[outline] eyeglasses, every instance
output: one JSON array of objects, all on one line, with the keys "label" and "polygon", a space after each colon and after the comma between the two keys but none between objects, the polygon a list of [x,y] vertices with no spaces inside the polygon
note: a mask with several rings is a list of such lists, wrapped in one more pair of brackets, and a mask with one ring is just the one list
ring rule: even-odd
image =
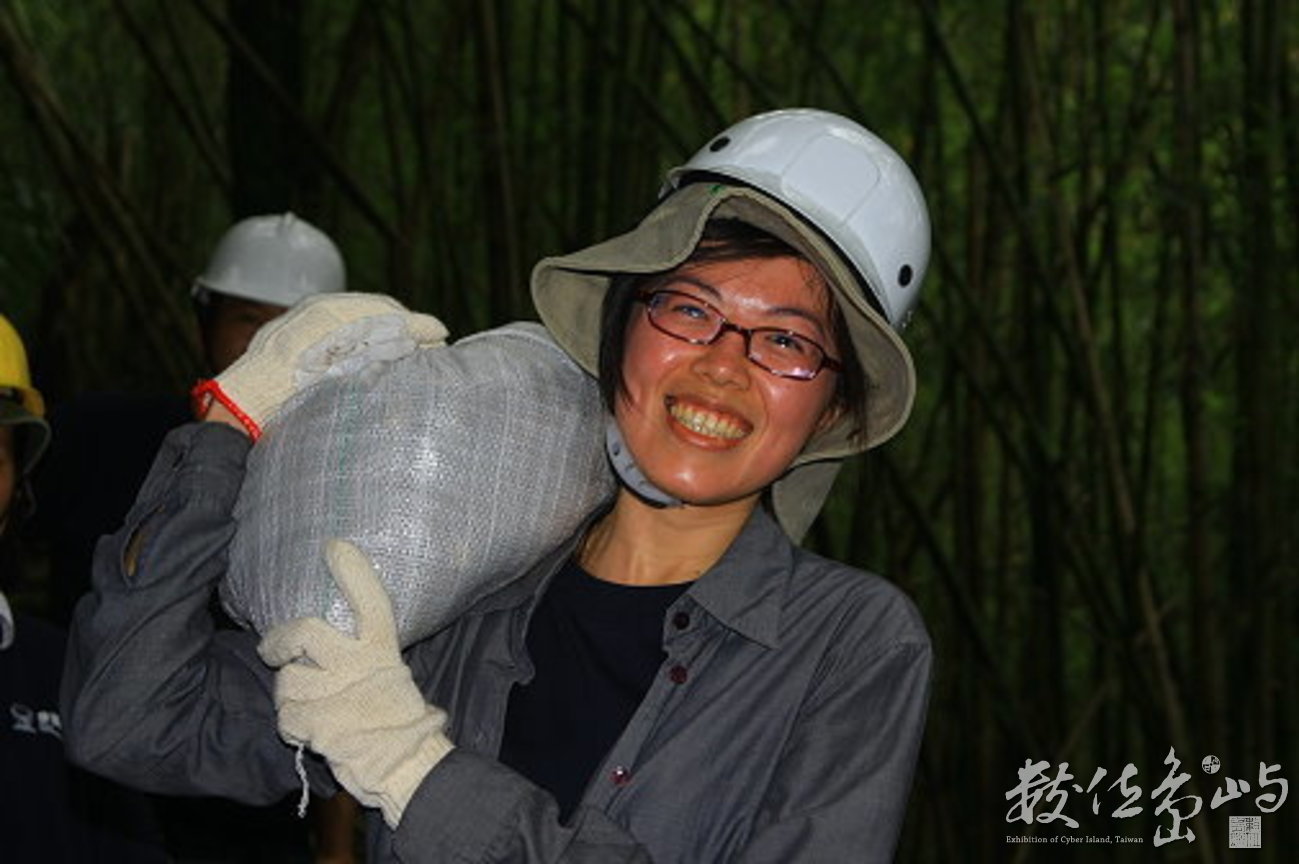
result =
[{"label": "eyeglasses", "polygon": [[812,339],[790,330],[770,327],[744,328],[731,322],[715,307],[694,295],[676,290],[660,289],[641,293],[637,299],[645,304],[650,324],[667,335],[692,344],[707,345],[714,343],[727,331],[735,331],[744,339],[747,359],[766,371],[779,377],[806,380],[814,379],[824,367],[838,372],[842,367],[840,362],[827,356],[825,349]]}]

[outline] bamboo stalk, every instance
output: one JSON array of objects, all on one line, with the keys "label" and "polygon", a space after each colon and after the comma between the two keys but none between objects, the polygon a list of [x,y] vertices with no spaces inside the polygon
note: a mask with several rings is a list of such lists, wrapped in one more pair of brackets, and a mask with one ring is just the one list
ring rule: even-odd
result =
[{"label": "bamboo stalk", "polygon": [[267,92],[289,119],[293,121],[302,133],[306,142],[335,182],[366,220],[387,239],[392,240],[397,235],[388,220],[352,176],[350,172],[334,154],[329,144],[318,131],[297,109],[292,100],[278,83],[272,73],[229,23],[212,11],[206,0],[189,0],[194,7],[217,34],[233,48],[261,81]]}]

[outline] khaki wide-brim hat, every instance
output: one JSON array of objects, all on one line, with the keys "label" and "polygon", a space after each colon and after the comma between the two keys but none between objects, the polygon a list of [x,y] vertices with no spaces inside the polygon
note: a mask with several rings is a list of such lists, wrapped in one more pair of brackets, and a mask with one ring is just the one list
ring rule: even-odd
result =
[{"label": "khaki wide-brim hat", "polygon": [[778,521],[795,541],[800,540],[822,507],[843,458],[885,442],[900,430],[908,417],[915,395],[915,373],[910,354],[901,339],[867,300],[855,272],[821,233],[773,198],[751,188],[699,182],[685,187],[662,201],[634,230],[576,252],[539,261],[532,273],[532,296],[541,318],[558,343],[586,370],[597,375],[602,303],[613,276],[620,274],[649,274],[670,270],[685,261],[697,246],[708,220],[734,218],[774,235],[803,254],[825,278],[846,321],[857,357],[869,383],[866,429],[858,441],[850,440],[851,429],[846,419],[815,435],[787,472],[772,485],[772,501]]}]

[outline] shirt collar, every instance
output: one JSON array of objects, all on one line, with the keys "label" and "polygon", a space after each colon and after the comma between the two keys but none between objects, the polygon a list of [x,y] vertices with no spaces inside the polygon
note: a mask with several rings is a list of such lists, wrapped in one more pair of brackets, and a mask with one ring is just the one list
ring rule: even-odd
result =
[{"label": "shirt collar", "polygon": [[793,546],[775,520],[763,506],[757,506],[740,533],[718,562],[701,576],[687,594],[722,624],[749,639],[768,647],[775,647],[779,644],[780,618],[793,564]]},{"label": "shirt collar", "polygon": [[[738,535],[721,558],[688,589],[686,595],[726,627],[767,647],[776,647],[779,642],[780,620],[785,594],[793,567],[794,547],[771,514],[761,504],[755,508]],[[575,552],[580,541],[592,523],[609,510],[607,505],[594,511],[568,539],[538,562],[527,575],[476,603],[467,614],[480,614],[539,602],[538,580],[548,580]]]}]

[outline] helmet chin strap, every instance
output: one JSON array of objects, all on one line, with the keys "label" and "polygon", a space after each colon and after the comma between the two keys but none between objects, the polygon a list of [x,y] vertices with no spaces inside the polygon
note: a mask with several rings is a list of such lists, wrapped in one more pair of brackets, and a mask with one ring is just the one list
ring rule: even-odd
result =
[{"label": "helmet chin strap", "polygon": [[678,507],[683,505],[682,501],[672,496],[655,486],[638,468],[630,451],[626,445],[616,421],[613,417],[609,417],[606,424],[606,450],[608,458],[622,484],[641,498],[653,505],[660,507]]}]

